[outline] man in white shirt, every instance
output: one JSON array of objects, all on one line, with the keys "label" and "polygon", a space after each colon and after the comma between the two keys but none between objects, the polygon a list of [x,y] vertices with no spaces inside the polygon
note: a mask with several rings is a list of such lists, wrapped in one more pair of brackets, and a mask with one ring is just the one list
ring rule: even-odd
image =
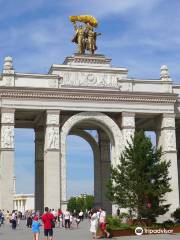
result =
[{"label": "man in white shirt", "polygon": [[67,208],[66,211],[64,213],[65,226],[66,230],[68,227],[70,230],[70,213]]}]

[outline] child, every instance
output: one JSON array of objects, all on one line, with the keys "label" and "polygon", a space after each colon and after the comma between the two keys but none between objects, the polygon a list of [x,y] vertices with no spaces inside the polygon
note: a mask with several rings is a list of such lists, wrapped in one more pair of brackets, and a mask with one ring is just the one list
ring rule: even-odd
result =
[{"label": "child", "polygon": [[77,226],[78,229],[78,226],[81,220],[80,221],[79,217],[75,218],[75,219]]},{"label": "child", "polygon": [[35,216],[33,221],[32,224],[32,231],[34,235],[34,240],[39,240],[40,227],[41,225],[39,221],[38,220],[38,216]]}]

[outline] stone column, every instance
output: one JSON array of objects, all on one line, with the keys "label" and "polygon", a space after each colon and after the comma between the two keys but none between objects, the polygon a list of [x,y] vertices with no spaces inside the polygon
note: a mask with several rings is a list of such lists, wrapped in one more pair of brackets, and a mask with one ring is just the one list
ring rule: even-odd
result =
[{"label": "stone column", "polygon": [[98,143],[96,148],[95,145],[93,150],[94,156],[94,207],[97,208],[101,206],[102,196],[101,197],[102,192],[101,187],[101,176],[100,171],[101,173],[101,168],[100,153]]},{"label": "stone column", "polygon": [[[174,114],[163,114],[162,119],[160,119],[160,125],[158,130],[157,139],[158,146],[161,146],[164,154],[163,155],[163,159],[171,161],[171,165],[169,169],[169,175],[171,178],[170,183],[171,189],[172,187],[172,192],[166,194],[166,197],[167,203],[171,204],[169,211],[169,212],[162,216],[162,220],[169,219],[171,218],[171,214],[178,206],[179,208],[179,195],[178,180],[177,159],[176,143],[175,122],[175,118]],[[161,217],[160,220],[161,222]]]},{"label": "stone column", "polygon": [[123,137],[124,146],[126,146],[127,142],[130,142],[131,141],[131,137],[134,135],[135,129],[135,113],[126,112],[122,112],[122,120],[121,125],[122,129]]},{"label": "stone column", "polygon": [[176,139],[177,153],[177,158],[178,172],[178,179],[179,193],[179,202],[180,200],[180,127],[177,127],[176,130]]},{"label": "stone column", "polygon": [[41,213],[43,212],[44,204],[44,136],[45,138],[44,127],[42,126],[38,126],[40,127],[35,128],[35,206],[36,212],[38,209]]},{"label": "stone column", "polygon": [[47,113],[46,123],[45,142],[44,164],[44,206],[48,206],[50,208],[58,209],[60,206],[60,143],[59,138],[60,140],[59,133],[59,117],[60,111],[52,110],[48,110]]},{"label": "stone column", "polygon": [[110,178],[110,168],[111,164],[110,149],[110,142],[109,138],[105,132],[103,131],[99,131],[99,139],[100,157],[100,173],[101,179],[100,177],[101,183],[101,189],[99,189],[101,192],[101,207],[105,208],[108,214],[109,212],[109,215],[112,211],[112,206],[111,202],[107,199],[106,195],[107,193],[107,189],[106,185],[108,181]]},{"label": "stone column", "polygon": [[1,149],[0,170],[0,204],[1,204],[0,208],[6,210],[4,211],[8,210],[12,211],[13,207],[13,179],[14,173],[13,175],[14,169],[14,109],[2,109],[1,112],[1,133],[0,137]]}]

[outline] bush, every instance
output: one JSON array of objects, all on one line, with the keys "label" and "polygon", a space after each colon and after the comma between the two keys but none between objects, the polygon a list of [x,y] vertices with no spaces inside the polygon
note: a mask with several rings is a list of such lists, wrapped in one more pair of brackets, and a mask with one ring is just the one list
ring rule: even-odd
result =
[{"label": "bush", "polygon": [[177,208],[173,214],[172,215],[173,219],[174,218],[177,223],[180,223],[180,208]]},{"label": "bush", "polygon": [[130,229],[130,226],[128,224],[122,223],[120,218],[117,216],[107,216],[107,229],[110,230],[123,230]]},{"label": "bush", "polygon": [[171,220],[167,220],[165,221],[160,225],[165,228],[169,228],[174,227],[175,223]]},{"label": "bush", "polygon": [[121,221],[119,217],[115,216],[107,216],[107,228],[112,230],[116,230],[120,229],[121,225]]}]

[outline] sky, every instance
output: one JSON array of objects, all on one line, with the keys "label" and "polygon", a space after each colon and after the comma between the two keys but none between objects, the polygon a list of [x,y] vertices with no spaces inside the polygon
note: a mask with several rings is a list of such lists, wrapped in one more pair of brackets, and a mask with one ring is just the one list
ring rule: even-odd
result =
[{"label": "sky", "polygon": [[[129,77],[144,79],[158,79],[160,76],[160,66],[166,64],[169,68],[170,76],[175,83],[180,83],[180,53],[180,13],[179,15],[180,4],[179,0],[112,0],[60,0],[33,0],[29,1],[19,0],[0,0],[0,6],[1,10],[0,19],[0,65],[3,66],[3,61],[4,57],[9,55],[13,57],[15,72],[47,73],[51,65],[55,63],[62,63],[67,55],[69,56],[76,52],[76,46],[70,42],[74,33],[72,24],[69,20],[69,15],[74,15],[87,14],[92,15],[98,19],[99,25],[97,31],[102,34],[97,41],[98,49],[97,53],[107,55],[105,56],[112,58],[112,66],[126,67],[129,71]],[[33,188],[34,140],[33,131],[17,129],[15,133],[17,150],[16,153],[15,170],[17,179],[17,192],[33,192]],[[79,179],[79,172],[88,171],[88,166],[92,171],[93,167],[92,153],[88,144],[76,137],[69,137],[68,142],[68,160],[69,158],[68,173],[71,171],[78,174],[69,179],[69,194],[74,194],[79,191],[85,191],[82,185],[80,188],[78,183],[83,179],[89,184],[89,191],[92,192],[93,185],[92,181],[93,177],[93,171],[85,179],[83,174]],[[78,153],[78,147],[80,143],[83,149],[83,153]],[[28,177],[23,178],[23,171]],[[88,153],[88,160],[85,158]],[[32,168],[32,172],[27,170]],[[25,181],[21,181],[22,177]],[[25,146],[28,148],[21,148]]]}]

